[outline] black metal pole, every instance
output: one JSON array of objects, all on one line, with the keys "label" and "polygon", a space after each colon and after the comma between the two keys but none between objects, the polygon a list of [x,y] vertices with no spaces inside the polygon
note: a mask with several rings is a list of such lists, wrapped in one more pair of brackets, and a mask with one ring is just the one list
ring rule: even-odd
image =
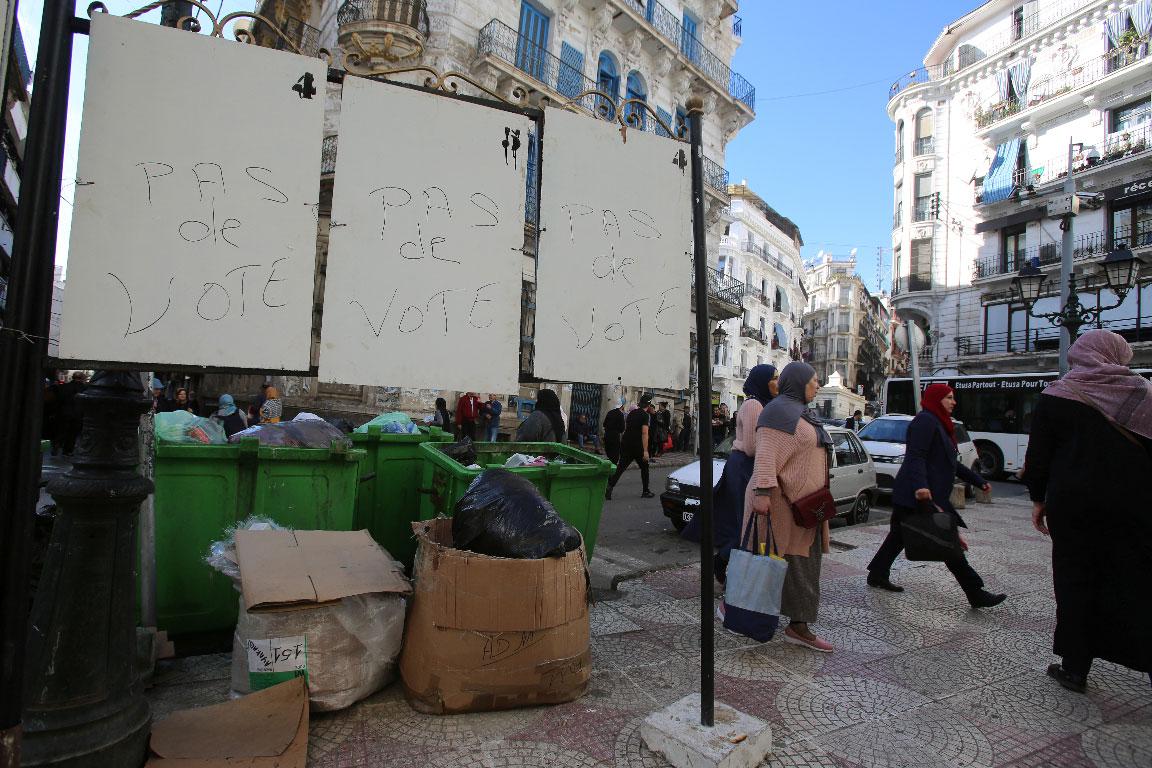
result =
[{"label": "black metal pole", "polygon": [[49,333],[54,260],[72,46],[73,3],[56,1],[44,3],[26,147],[21,177],[22,193],[17,213],[5,329],[0,330],[0,445],[0,766],[19,765],[25,645],[28,616],[28,556],[31,543],[30,531],[38,495],[43,388],[42,377]]},{"label": "black metal pole", "polygon": [[693,95],[687,102],[691,155],[695,293],[698,397],[699,405],[699,447],[701,502],[698,513],[700,520],[701,602],[701,724],[710,727],[714,724],[714,652],[713,613],[714,609],[713,520],[712,492],[713,484],[711,409],[710,323],[708,307],[707,252],[705,233],[702,151],[702,128],[703,100]]}]

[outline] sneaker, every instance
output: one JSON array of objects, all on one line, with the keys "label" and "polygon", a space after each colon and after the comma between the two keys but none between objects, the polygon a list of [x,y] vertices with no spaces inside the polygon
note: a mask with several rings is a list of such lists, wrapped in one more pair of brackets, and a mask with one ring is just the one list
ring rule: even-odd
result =
[{"label": "sneaker", "polygon": [[1083,694],[1086,692],[1086,676],[1078,675],[1066,671],[1060,663],[1053,663],[1048,666],[1047,671],[1047,675],[1053,678],[1064,688],[1071,691]]},{"label": "sneaker", "polygon": [[968,597],[969,601],[973,608],[989,608],[1000,604],[1006,599],[1007,595],[1002,593],[1000,594],[994,594],[982,589],[977,592],[971,593]]},{"label": "sneaker", "polygon": [[649,490],[648,490],[644,490],[641,495],[641,498],[652,498],[656,495]]},{"label": "sneaker", "polygon": [[805,638],[794,632],[789,625],[784,632],[784,638],[785,642],[805,647],[818,652],[825,653],[832,653],[834,649],[831,644],[817,637],[813,636],[811,639]]}]

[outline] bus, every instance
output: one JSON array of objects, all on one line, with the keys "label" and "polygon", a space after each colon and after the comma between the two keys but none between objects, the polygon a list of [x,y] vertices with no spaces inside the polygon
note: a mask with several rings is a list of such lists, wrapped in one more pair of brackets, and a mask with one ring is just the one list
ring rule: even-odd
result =
[{"label": "bus", "polygon": [[[1060,378],[1057,372],[935,376],[921,377],[921,387],[940,382],[948,384],[956,393],[957,404],[953,416],[964,424],[978,451],[984,475],[994,478],[1019,471],[1024,465],[1032,416],[1041,393],[1048,384]],[[918,396],[914,402],[912,395],[912,380],[908,378],[891,378],[885,383],[881,406],[882,413],[914,415]],[[1137,374],[1152,380],[1152,369],[1135,369]]]}]

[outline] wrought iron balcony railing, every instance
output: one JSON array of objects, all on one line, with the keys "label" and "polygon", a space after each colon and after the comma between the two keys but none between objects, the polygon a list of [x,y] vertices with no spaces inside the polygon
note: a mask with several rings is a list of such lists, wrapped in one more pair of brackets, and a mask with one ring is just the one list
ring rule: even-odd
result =
[{"label": "wrought iron balcony railing", "polygon": [[704,182],[726,198],[730,175],[728,171],[717,163],[704,155],[703,159]]},{"label": "wrought iron balcony railing", "polygon": [[[1099,169],[1109,164],[1147,152],[1152,150],[1152,122],[1146,122],[1130,128],[1108,134],[1102,144],[1096,144],[1098,151],[1092,156],[1074,156],[1072,171],[1074,175],[1093,169]],[[1043,173],[1033,173],[1029,183],[1036,185],[1044,185],[1067,177],[1067,155],[1051,159],[1043,165]]]},{"label": "wrought iron balcony railing", "polygon": [[903,213],[902,210],[902,205],[896,209],[894,213],[893,218],[892,228],[895,229],[899,228],[902,224]]},{"label": "wrought iron balcony railing", "polygon": [[[742,300],[748,289],[744,283],[711,267],[706,267],[706,271],[708,283],[708,294],[710,300],[738,307],[742,304]],[[695,274],[693,270],[692,290],[694,296],[695,284]]]},{"label": "wrought iron balcony railing", "polygon": [[766,343],[766,334],[754,327],[741,325],[740,336],[743,337],[752,339],[761,343]]},{"label": "wrought iron balcony railing", "polygon": [[[1009,251],[979,258],[974,265],[973,279],[978,280],[1000,276],[1015,275],[1022,268],[1027,265],[1039,267],[1057,263],[1061,261],[1061,243],[1048,243],[1015,251]],[[1099,231],[1074,235],[1073,246],[1073,260],[1079,260],[1104,256],[1107,251],[1107,232]],[[1115,237],[1119,241],[1119,233]]]},{"label": "wrought iron balcony railing", "polygon": [[338,140],[337,134],[323,137],[322,148],[322,164],[321,173],[325,175],[334,173],[335,168]]},{"label": "wrought iron balcony railing", "polygon": [[[253,41],[260,46],[278,50],[292,50],[291,46],[285,42],[285,37],[298,48],[301,54],[311,57],[316,56],[320,49],[320,31],[299,19],[289,16],[276,28],[261,20],[255,19],[252,27]],[[277,28],[281,34],[277,34]]]},{"label": "wrought iron balcony railing", "polygon": [[897,279],[893,287],[893,296],[911,292],[932,290],[932,280],[930,274],[918,274],[901,277]]},{"label": "wrought iron balcony railing", "polygon": [[763,247],[748,241],[741,241],[740,246],[743,251],[756,255],[762,260],[791,279],[794,277],[794,271],[783,263],[778,257],[774,256]]},{"label": "wrought iron balcony railing", "polygon": [[337,10],[337,24],[341,26],[361,22],[377,21],[407,26],[419,32],[427,40],[430,27],[425,0],[344,0]]},{"label": "wrought iron balcony railing", "polygon": [[913,211],[912,222],[924,222],[932,219],[930,202],[926,200],[921,200],[916,202]]},{"label": "wrought iron balcony railing", "polygon": [[1069,70],[1065,70],[1030,85],[1025,95],[1005,100],[999,100],[977,107],[975,114],[976,128],[986,128],[1018,113],[1023,110],[1040,104],[1102,79],[1147,57],[1149,38],[1140,38],[1124,46],[1114,49]]},{"label": "wrought iron balcony railing", "polygon": [[[755,112],[755,89],[744,77],[735,72],[685,28],[680,17],[655,0],[622,0],[625,4],[644,17],[658,33],[678,49],[704,76],[726,90],[732,98],[743,103]],[[740,37],[742,30],[739,17],[734,22],[733,33]]]},{"label": "wrought iron balcony railing", "polygon": [[742,37],[742,18],[739,16],[733,16],[733,35],[736,37]]},{"label": "wrought iron balcony railing", "polygon": [[904,156],[904,150],[902,145],[895,151],[894,165],[898,165],[903,162]]},{"label": "wrought iron balcony railing", "polygon": [[917,138],[914,142],[914,156],[920,156],[933,153],[934,149],[934,138],[930,136],[929,137]]}]

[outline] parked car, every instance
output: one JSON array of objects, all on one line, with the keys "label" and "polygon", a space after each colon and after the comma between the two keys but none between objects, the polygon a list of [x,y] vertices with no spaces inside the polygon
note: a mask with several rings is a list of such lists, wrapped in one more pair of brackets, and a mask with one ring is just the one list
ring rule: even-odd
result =
[{"label": "parked car", "polygon": [[[908,427],[913,417],[901,414],[886,414],[872,420],[861,429],[858,435],[876,465],[878,489],[883,493],[891,493],[895,477],[904,459]],[[978,451],[962,422],[953,419],[960,461],[978,473],[982,468]]]},{"label": "parked car", "polygon": [[[867,451],[856,435],[843,427],[826,426],[833,441],[834,449],[833,465],[831,469],[830,488],[837,505],[837,515],[846,518],[849,524],[867,521],[877,492],[875,467]],[[660,496],[663,511],[678,531],[682,530],[694,517],[700,505],[700,461],[695,461],[671,473],[666,480],[665,490]],[[713,470],[713,486],[717,485],[722,475],[726,458],[731,449],[733,438],[729,436],[714,449]]]}]

